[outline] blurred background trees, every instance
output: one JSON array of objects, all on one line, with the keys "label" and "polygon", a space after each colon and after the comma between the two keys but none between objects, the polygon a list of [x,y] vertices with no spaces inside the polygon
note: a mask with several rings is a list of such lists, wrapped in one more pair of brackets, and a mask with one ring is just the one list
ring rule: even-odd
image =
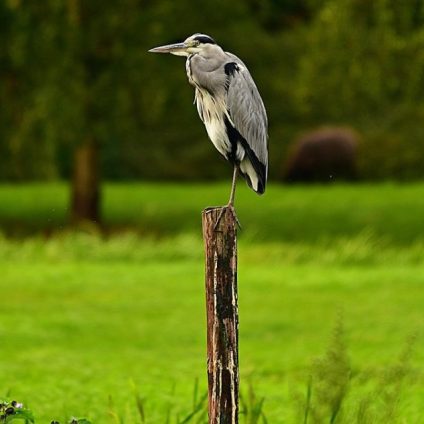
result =
[{"label": "blurred background trees", "polygon": [[360,157],[361,163],[360,175],[364,178],[390,178],[403,179],[422,178],[424,157],[424,127],[419,123],[424,121],[424,104],[422,100],[424,93],[424,2],[413,0],[398,2],[391,0],[379,0],[371,2],[360,0],[339,0],[325,3],[306,30],[307,43],[299,61],[299,70],[296,89],[294,93],[303,121],[317,125],[327,122],[348,124],[359,130],[364,136]]},{"label": "blurred background trees", "polygon": [[[100,191],[96,182],[101,179],[204,179],[221,178],[230,173],[223,160],[219,160],[192,105],[193,89],[187,84],[183,59],[150,55],[146,52],[150,47],[182,39],[195,32],[204,32],[213,36],[225,49],[235,52],[247,63],[263,96],[270,118],[271,179],[282,178],[286,154],[292,140],[308,130],[327,125],[349,126],[361,135],[358,175],[363,179],[414,179],[424,177],[424,101],[424,4],[419,0],[379,0],[372,2],[364,0],[252,0],[229,2],[222,0],[200,5],[190,0],[174,1],[125,0],[106,3],[96,0],[48,0],[40,2],[5,0],[0,3],[0,179],[12,181],[74,177],[74,206],[79,196],[100,197]],[[88,178],[94,188],[91,193],[81,193],[77,186],[88,186],[82,178]],[[81,171],[84,158],[91,157],[90,175]],[[91,150],[85,156],[80,150]]]}]

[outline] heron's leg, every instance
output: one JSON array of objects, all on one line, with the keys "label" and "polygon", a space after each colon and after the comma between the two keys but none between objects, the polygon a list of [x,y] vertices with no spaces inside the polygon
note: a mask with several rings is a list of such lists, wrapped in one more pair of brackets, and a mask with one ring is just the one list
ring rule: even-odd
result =
[{"label": "heron's leg", "polygon": [[238,174],[239,169],[237,164],[235,164],[234,167],[233,177],[232,184],[229,201],[228,206],[233,206],[234,204],[235,193],[236,187],[236,182]]},{"label": "heron's leg", "polygon": [[216,230],[222,217],[224,213],[228,209],[230,209],[236,221],[236,222],[241,230],[241,226],[236,214],[234,206],[235,193],[236,187],[236,183],[239,169],[237,164],[234,164],[234,168],[232,184],[229,201],[227,205],[221,209],[220,213],[214,227],[214,230]]}]

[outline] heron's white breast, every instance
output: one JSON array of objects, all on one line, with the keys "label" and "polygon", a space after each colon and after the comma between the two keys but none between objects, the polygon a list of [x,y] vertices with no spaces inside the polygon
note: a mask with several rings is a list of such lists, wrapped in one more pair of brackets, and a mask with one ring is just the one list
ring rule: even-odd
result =
[{"label": "heron's white breast", "polygon": [[209,137],[212,142],[216,148],[220,153],[226,157],[231,150],[230,142],[229,142],[225,126],[221,120],[212,119],[209,121],[205,121],[205,126]]},{"label": "heron's white breast", "polygon": [[206,91],[197,89],[196,94],[196,102],[199,114],[205,126],[210,139],[218,151],[226,158],[231,149],[231,144],[228,138],[224,118],[226,111],[225,106]]}]

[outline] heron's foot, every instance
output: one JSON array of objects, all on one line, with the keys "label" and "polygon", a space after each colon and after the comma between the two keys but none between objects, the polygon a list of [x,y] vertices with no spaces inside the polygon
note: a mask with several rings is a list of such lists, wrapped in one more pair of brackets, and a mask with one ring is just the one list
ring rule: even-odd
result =
[{"label": "heron's foot", "polygon": [[226,213],[227,210],[230,210],[236,222],[239,229],[241,230],[242,228],[235,211],[234,205],[230,204],[229,204],[223,207],[222,208],[216,222],[214,226],[214,231],[216,231],[218,227],[224,213]]}]

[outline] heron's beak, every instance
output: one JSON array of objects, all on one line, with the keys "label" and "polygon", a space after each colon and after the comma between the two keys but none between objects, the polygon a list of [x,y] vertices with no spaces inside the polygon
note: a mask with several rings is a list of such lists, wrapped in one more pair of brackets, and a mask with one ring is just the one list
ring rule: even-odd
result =
[{"label": "heron's beak", "polygon": [[170,53],[175,55],[184,56],[188,55],[188,54],[187,50],[189,46],[183,42],[179,43],[161,46],[148,50],[149,52],[158,53]]}]

